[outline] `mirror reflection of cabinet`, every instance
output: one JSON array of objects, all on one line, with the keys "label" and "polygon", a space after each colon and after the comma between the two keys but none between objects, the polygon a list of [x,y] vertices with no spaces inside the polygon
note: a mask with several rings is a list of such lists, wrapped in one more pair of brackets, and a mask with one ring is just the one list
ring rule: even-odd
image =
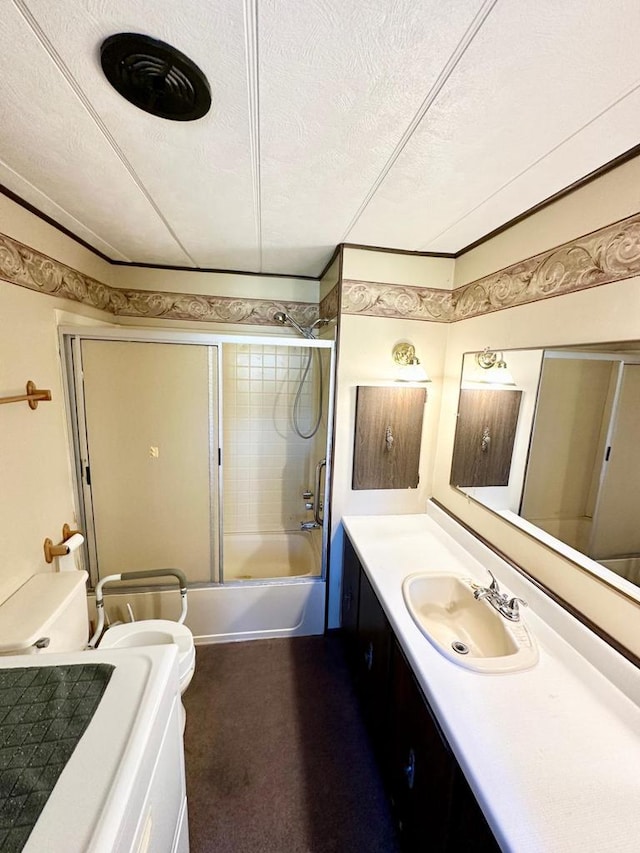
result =
[{"label": "mirror reflection of cabinet", "polygon": [[[463,442],[456,430],[451,482],[470,497],[535,536],[538,528],[540,539],[562,551],[560,541],[612,571],[604,576],[614,586],[619,586],[619,577],[640,587],[640,525],[637,520],[637,508],[640,503],[640,443],[637,432],[640,421],[640,341],[576,347],[557,347],[552,350],[517,350],[504,353],[522,398],[508,486],[490,486],[480,482],[467,486],[456,467]],[[475,360],[474,352],[464,355],[461,400],[462,406]],[[589,571],[589,560],[574,559]],[[603,577],[603,570],[598,568],[598,577]],[[498,393],[492,389],[486,395]]]},{"label": "mirror reflection of cabinet", "polygon": [[509,482],[513,449],[522,392],[518,390],[485,389],[480,390],[462,389],[460,396],[450,483],[460,487],[481,486],[506,486]]}]

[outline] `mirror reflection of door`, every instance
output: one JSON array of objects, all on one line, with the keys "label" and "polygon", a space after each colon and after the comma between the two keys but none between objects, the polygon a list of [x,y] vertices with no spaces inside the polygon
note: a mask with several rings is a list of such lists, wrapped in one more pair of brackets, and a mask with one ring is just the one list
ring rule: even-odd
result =
[{"label": "mirror reflection of door", "polygon": [[609,441],[604,463],[602,479],[595,511],[592,536],[589,550],[590,556],[606,564],[634,583],[640,583],[640,441],[639,427],[640,421],[640,365],[625,364],[622,372]]},{"label": "mirror reflection of door", "polygon": [[616,388],[618,362],[578,357],[544,357],[534,425],[520,515],[572,547],[584,553],[588,552],[592,520],[606,446],[607,430]]},{"label": "mirror reflection of door", "polygon": [[217,464],[211,465],[213,424],[211,390],[215,389],[216,351],[213,347],[106,340],[83,340],[82,355],[86,426],[95,545],[99,575],[172,566],[184,570],[190,582],[212,581],[212,516],[215,510]]}]

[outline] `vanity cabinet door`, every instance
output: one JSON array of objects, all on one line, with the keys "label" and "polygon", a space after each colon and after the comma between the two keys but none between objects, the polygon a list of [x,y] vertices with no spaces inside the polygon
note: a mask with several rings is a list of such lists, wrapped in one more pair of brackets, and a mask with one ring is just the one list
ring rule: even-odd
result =
[{"label": "vanity cabinet door", "polygon": [[458,853],[462,850],[473,849],[474,853],[500,853],[500,848],[461,770],[457,766],[454,781],[449,837],[447,850],[451,853]]},{"label": "vanity cabinet door", "polygon": [[[392,649],[389,740],[389,786],[394,813],[397,819],[403,850],[436,853],[449,850],[449,830],[456,763],[444,738],[428,707],[399,646],[394,641]],[[464,845],[457,850],[476,848]]]},{"label": "vanity cabinet door", "polygon": [[345,534],[343,550],[343,567],[341,605],[341,626],[347,659],[352,671],[355,667],[358,647],[357,638],[360,583],[360,574],[361,570],[360,563],[349,538]]},{"label": "vanity cabinet door", "polygon": [[356,670],[356,685],[360,695],[364,718],[368,727],[374,748],[381,764],[385,765],[387,715],[389,684],[389,660],[391,644],[391,632],[384,612],[366,575],[360,570],[360,584]]}]

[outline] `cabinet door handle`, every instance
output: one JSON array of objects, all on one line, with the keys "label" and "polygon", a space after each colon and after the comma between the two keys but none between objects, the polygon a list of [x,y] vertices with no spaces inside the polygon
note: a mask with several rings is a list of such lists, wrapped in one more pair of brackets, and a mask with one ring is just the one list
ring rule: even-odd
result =
[{"label": "cabinet door handle", "polygon": [[352,591],[348,590],[345,594],[344,599],[345,608],[345,612],[350,612],[353,598]]},{"label": "cabinet door handle", "polygon": [[415,778],[415,753],[412,747],[409,751],[408,762],[404,769],[404,772],[409,790],[413,789]]},{"label": "cabinet door handle", "polygon": [[364,656],[367,669],[371,671],[373,663],[373,643],[370,641]]}]

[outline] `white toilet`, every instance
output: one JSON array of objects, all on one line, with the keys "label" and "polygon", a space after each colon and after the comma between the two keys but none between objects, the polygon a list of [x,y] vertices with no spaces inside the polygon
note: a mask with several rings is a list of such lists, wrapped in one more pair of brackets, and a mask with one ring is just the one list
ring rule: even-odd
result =
[{"label": "white toilet", "polygon": [[[178,661],[181,695],[186,690],[193,676],[195,668],[195,648],[193,636],[190,630],[183,624],[187,613],[187,583],[185,574],[177,569],[168,568],[155,570],[123,573],[108,575],[98,582],[95,589],[95,598],[97,621],[95,632],[89,641],[89,647],[95,647],[98,643],[100,648],[125,648],[174,643],[178,648]],[[115,582],[128,581],[146,581],[151,578],[162,578],[171,576],[178,581],[182,607],[181,613],[177,621],[158,619],[135,621],[113,625],[103,632],[105,620],[103,590],[105,586]]]},{"label": "white toilet", "polygon": [[63,653],[86,649],[88,638],[88,614],[86,590],[87,573],[83,571],[57,573],[42,573],[31,576],[22,586],[0,605],[0,655],[18,654]]},{"label": "white toilet", "polygon": [[[86,590],[87,573],[82,571],[35,574],[0,606],[0,655],[59,653],[86,650],[88,642],[88,612]],[[174,643],[178,646],[178,663],[181,695],[187,689],[195,669],[195,647],[192,633],[185,625],[167,620],[145,620],[137,622],[116,625],[105,630],[98,647],[116,649]]]},{"label": "white toilet", "polygon": [[104,634],[98,648],[104,649],[109,648],[117,649],[175,643],[178,647],[178,663],[181,695],[185,692],[193,676],[195,669],[195,648],[193,635],[189,629],[183,624],[167,620],[154,619],[115,625],[109,628]]}]

